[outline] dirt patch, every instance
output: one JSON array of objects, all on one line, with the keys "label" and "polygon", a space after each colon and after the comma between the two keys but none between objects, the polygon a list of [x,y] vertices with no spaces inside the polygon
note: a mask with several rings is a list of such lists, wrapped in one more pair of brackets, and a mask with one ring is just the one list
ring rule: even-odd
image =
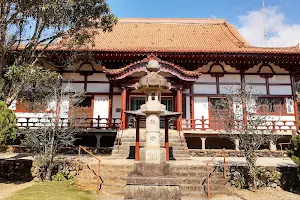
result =
[{"label": "dirt patch", "polygon": [[240,190],[233,188],[231,188],[232,191],[242,198],[246,200],[267,200],[265,199],[274,200],[298,200],[300,199],[300,195],[295,194],[290,192],[285,191],[279,188],[277,189],[262,189],[258,190],[255,192],[253,192],[249,190]]},{"label": "dirt patch", "polygon": [[17,183],[0,183],[0,199],[3,199],[10,196],[14,193],[22,189],[24,189],[33,185],[35,183],[33,182],[20,183],[16,182]]}]

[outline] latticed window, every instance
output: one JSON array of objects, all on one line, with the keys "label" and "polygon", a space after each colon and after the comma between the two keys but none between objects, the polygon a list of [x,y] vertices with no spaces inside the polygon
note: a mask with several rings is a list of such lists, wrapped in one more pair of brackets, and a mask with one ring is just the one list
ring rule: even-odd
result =
[{"label": "latticed window", "polygon": [[285,104],[284,98],[259,98],[257,102],[257,112],[262,113],[284,113],[285,111],[284,103]]},{"label": "latticed window", "polygon": [[16,111],[19,112],[44,112],[46,109],[46,105],[42,105],[42,104],[37,102],[26,100],[17,100],[16,107]]}]

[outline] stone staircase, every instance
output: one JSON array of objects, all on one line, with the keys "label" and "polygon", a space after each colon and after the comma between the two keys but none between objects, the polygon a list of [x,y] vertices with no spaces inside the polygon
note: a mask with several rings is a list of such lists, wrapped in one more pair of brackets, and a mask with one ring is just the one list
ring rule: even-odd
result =
[{"label": "stone staircase", "polygon": [[[206,175],[205,166],[201,165],[179,165],[175,163],[173,165],[172,162],[170,168],[172,175],[177,176],[181,178],[180,183],[182,196],[193,196],[197,197],[202,196],[206,196],[207,189],[206,186]],[[101,164],[101,177],[103,181],[101,188],[101,193],[107,195],[124,195],[124,191],[126,184],[126,179],[129,173],[134,170],[133,164],[125,164],[121,165],[111,164]],[[97,176],[92,172],[97,170],[97,164],[92,164],[90,165],[85,165],[83,169],[80,173],[76,178],[78,184],[81,188],[91,190],[95,190],[97,186]],[[223,177],[223,173],[217,169],[211,173],[210,180],[210,184],[211,192],[212,196],[218,194],[230,194],[226,188],[227,181]]]},{"label": "stone staircase", "polygon": [[[123,131],[119,131],[120,143],[118,148],[118,138],[116,137],[113,150],[112,153],[112,158],[128,159],[126,158],[134,159],[135,141],[135,129],[127,129],[122,132]],[[188,153],[188,149],[187,144],[185,138],[183,134],[179,135],[177,131],[175,130],[169,130],[169,138],[170,160],[174,159],[175,160],[187,160],[191,157]],[[142,148],[145,144],[146,139],[145,134],[145,129],[140,129],[140,145]],[[161,134],[160,143],[161,147],[164,147],[164,131],[165,130],[161,129]]]}]

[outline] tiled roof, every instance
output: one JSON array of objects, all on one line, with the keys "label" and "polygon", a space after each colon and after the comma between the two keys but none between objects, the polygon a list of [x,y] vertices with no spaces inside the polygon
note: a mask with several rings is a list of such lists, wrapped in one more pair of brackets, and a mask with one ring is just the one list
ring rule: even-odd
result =
[{"label": "tiled roof", "polygon": [[59,47],[55,45],[48,48],[54,50],[79,51],[119,51],[152,52],[207,52],[254,53],[300,53],[299,46],[283,48],[263,48],[250,46],[237,31],[236,28],[229,24],[223,19],[154,19],[119,19],[118,24],[114,27],[112,32],[107,32],[97,31],[97,34],[95,35],[94,44],[89,43],[79,47]]}]

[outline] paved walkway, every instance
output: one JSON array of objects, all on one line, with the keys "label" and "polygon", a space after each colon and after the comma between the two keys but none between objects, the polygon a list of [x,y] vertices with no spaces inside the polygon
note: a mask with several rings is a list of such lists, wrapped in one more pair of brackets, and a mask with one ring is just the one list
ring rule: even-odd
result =
[{"label": "paved walkway", "polygon": [[[291,159],[287,157],[278,157],[274,158],[268,157],[258,157],[257,160],[257,164],[260,166],[295,166],[295,165]],[[182,160],[170,161],[171,164],[178,165],[206,165],[207,162],[213,158],[211,157],[191,157],[190,160]],[[131,165],[135,162],[134,160],[124,159],[111,159],[111,156],[98,156],[101,160],[102,165],[103,164],[120,165]],[[32,157],[27,154],[0,154],[0,159],[32,159]],[[241,165],[245,165],[246,163],[245,158],[241,157],[226,157],[226,162],[230,165],[238,164]],[[97,160],[96,160],[91,157],[87,155],[81,155],[81,159],[84,161],[91,163],[97,163]],[[222,157],[218,157],[214,159],[213,164],[219,164],[223,162],[223,158]],[[77,158],[77,155],[69,155],[69,157],[73,158]]]}]

